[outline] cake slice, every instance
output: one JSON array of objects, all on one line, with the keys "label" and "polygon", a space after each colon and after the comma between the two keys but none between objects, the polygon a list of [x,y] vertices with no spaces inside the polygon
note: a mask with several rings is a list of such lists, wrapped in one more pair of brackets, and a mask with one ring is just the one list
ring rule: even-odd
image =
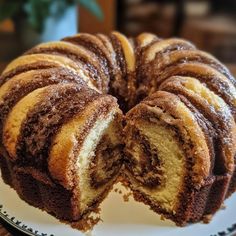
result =
[{"label": "cake slice", "polygon": [[[234,120],[227,105],[222,100],[212,93],[207,97],[201,97],[196,95],[201,92],[206,92],[206,88],[196,80],[184,78],[177,78],[171,83],[169,80],[169,86],[165,85],[161,88],[170,92],[162,91],[158,91],[132,109],[127,114],[126,119],[127,123],[124,132],[126,147],[125,146],[126,161],[125,184],[132,189],[135,199],[144,203],[150,206],[152,210],[172,220],[178,225],[184,225],[188,223],[206,219],[210,215],[215,213],[220,207],[225,198],[234,169],[235,141],[235,125]],[[202,115],[200,111],[193,106],[201,103],[197,99],[201,99],[202,105],[205,98],[205,105],[208,98],[208,108],[213,105],[219,109],[217,122],[223,121],[220,112],[226,116],[228,123],[224,125],[221,135],[215,136],[211,133],[214,129],[208,119]],[[188,100],[187,91],[182,101],[181,93],[174,89],[180,84],[187,84],[187,80],[189,84],[189,93],[193,96]],[[190,83],[195,83],[196,89],[191,91]],[[228,146],[223,144],[227,140],[229,141]],[[219,154],[215,152],[218,144]],[[174,88],[170,90],[170,82]],[[192,105],[195,96],[196,103]],[[226,137],[221,137],[223,132]]]},{"label": "cake slice", "polygon": [[80,219],[85,214],[95,209],[108,193],[116,179],[122,164],[120,133],[122,116],[115,99],[108,95],[102,95],[84,86],[80,86],[73,83],[55,84],[36,89],[25,96],[17,102],[9,112],[3,128],[3,142],[5,149],[5,154],[0,158],[8,162],[8,167],[11,171],[11,186],[16,189],[20,197],[29,203],[54,215],[58,218],[72,222]]}]

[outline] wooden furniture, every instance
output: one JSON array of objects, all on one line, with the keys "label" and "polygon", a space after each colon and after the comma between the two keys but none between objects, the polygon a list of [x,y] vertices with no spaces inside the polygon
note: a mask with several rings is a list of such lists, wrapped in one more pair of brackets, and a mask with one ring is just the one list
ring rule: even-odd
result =
[{"label": "wooden furniture", "polygon": [[[7,64],[7,62],[0,62],[0,73],[3,71]],[[1,235],[0,234],[0,236],[1,236]]]},{"label": "wooden furniture", "polygon": [[220,60],[226,63],[236,63],[236,56],[235,52],[236,44],[236,34],[235,19],[231,17],[223,15],[218,15],[216,16],[187,20],[184,25],[181,37],[188,39],[198,46],[202,50],[210,52]]},{"label": "wooden furniture", "polygon": [[16,229],[6,223],[2,220],[0,218],[0,236],[26,236],[26,234],[22,233]]},{"label": "wooden furniture", "polygon": [[14,26],[12,21],[11,20],[7,20],[5,21],[0,23],[0,70],[2,66],[2,61],[7,61],[11,60],[17,56],[20,52],[19,42],[14,32]]},{"label": "wooden furniture", "polygon": [[99,20],[93,15],[84,8],[83,7],[79,7],[79,15],[78,13],[79,18],[78,20],[79,22],[78,27],[79,32],[96,33],[100,32],[104,33],[108,33],[111,31],[116,29],[116,0],[108,0],[110,1],[104,0],[97,0],[97,1],[101,7],[104,15],[104,19],[101,21]]}]

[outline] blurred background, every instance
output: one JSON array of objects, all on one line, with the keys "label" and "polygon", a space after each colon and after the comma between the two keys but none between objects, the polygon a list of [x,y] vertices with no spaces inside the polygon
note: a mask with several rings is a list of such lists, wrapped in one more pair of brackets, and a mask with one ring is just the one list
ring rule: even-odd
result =
[{"label": "blurred background", "polygon": [[129,36],[135,36],[143,31],[155,33],[160,37],[183,37],[191,41],[201,49],[210,52],[229,67],[232,73],[236,76],[236,0],[146,0],[58,0],[0,0],[0,70],[12,59],[20,54],[24,51],[41,42],[57,40],[65,36],[79,32],[98,33],[96,32],[108,33],[113,30],[117,30]]}]

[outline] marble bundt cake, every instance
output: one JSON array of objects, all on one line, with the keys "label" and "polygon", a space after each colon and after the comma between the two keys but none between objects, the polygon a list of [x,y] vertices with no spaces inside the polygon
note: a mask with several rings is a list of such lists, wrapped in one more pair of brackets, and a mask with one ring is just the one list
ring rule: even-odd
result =
[{"label": "marble bundt cake", "polygon": [[212,56],[199,50],[190,42],[180,39],[161,39],[152,34],[144,33],[134,38],[128,38],[117,32],[113,32],[109,35],[98,34],[92,35],[83,33],[55,42],[44,43],[35,47],[8,65],[1,75],[0,84],[0,124],[1,136],[0,140],[1,156],[0,160],[2,175],[5,182],[14,188],[22,199],[35,206],[45,210],[60,219],[71,221],[77,221],[87,212],[94,210],[105,197],[120,174],[123,183],[131,189],[135,199],[148,205],[156,212],[172,220],[178,225],[209,219],[221,206],[224,200],[236,190],[235,154],[236,150],[236,97],[235,80],[225,66]]}]

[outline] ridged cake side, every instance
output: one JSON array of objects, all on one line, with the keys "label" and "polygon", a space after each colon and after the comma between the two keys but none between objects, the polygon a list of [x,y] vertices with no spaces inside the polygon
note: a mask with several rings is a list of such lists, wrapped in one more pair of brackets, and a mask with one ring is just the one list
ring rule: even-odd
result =
[{"label": "ridged cake side", "polygon": [[[129,111],[126,116],[125,138],[126,150],[127,173],[124,181],[130,186],[136,199],[150,205],[153,210],[173,220],[179,225],[202,220],[208,221],[221,206],[225,198],[231,195],[236,190],[235,177],[236,128],[235,121],[235,80],[225,66],[212,56],[198,50],[189,42],[179,39],[159,39],[145,46],[141,52],[140,66],[137,70],[137,92],[136,103],[148,96],[149,97]],[[190,115],[203,135],[202,137],[198,131],[194,131],[198,136],[189,147],[185,144],[190,140],[189,131],[181,131],[180,126],[190,127],[188,115]],[[197,185],[191,178],[201,173],[201,169],[194,173],[195,161],[204,157],[204,161],[198,166],[202,168],[210,166],[201,176],[203,181]],[[198,158],[193,158],[193,151],[196,146],[201,147],[195,140],[201,140],[205,142],[204,153],[199,154]],[[182,102],[187,112],[181,114],[175,111]],[[180,184],[174,191],[173,183]],[[169,174],[174,167],[174,173]],[[169,162],[169,167],[166,166]]]},{"label": "ridged cake side", "polygon": [[[61,219],[72,221],[76,221],[89,211],[94,210],[110,190],[117,177],[122,164],[120,133],[121,131],[122,115],[115,98],[108,95],[102,95],[88,87],[85,82],[70,71],[57,69],[41,69],[21,73],[8,80],[0,89],[0,94],[4,104],[9,104],[8,110],[4,105],[1,122],[2,131],[1,160],[2,176],[5,182],[9,184],[16,190],[20,197],[32,205],[43,209]],[[112,158],[107,155],[112,153]],[[56,72],[55,76],[50,72]]]},{"label": "ridged cake side", "polygon": [[[100,34],[93,35],[84,33],[65,38],[58,42],[43,43],[33,48],[7,66],[0,78],[0,143],[2,176],[5,182],[13,186],[24,200],[55,215],[60,219],[77,220],[84,214],[95,208],[104,198],[116,180],[123,162],[123,148],[125,152],[125,182],[133,191],[136,199],[150,205],[153,210],[171,219],[179,225],[209,219],[221,206],[225,198],[230,196],[236,189],[236,140],[235,136],[236,98],[235,80],[226,67],[212,56],[199,50],[191,43],[182,39],[162,39],[150,33],[143,33],[134,38],[128,38],[118,32],[112,32],[108,35]],[[123,112],[128,112],[124,121],[115,98],[105,94],[110,94],[116,97]]]}]

